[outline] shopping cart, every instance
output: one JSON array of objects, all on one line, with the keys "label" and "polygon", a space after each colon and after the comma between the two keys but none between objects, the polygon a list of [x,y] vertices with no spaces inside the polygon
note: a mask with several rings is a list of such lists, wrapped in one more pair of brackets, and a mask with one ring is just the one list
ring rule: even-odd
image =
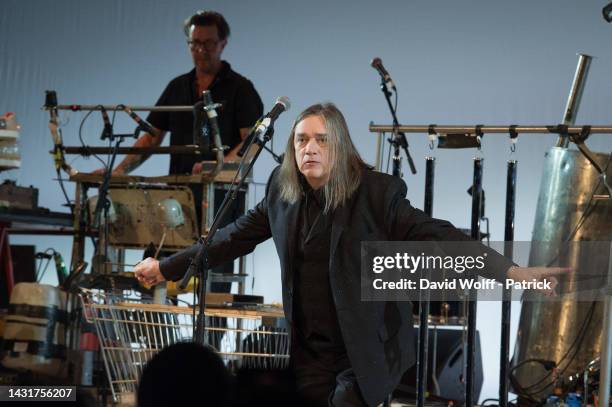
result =
[{"label": "shopping cart", "polygon": [[[80,295],[83,306],[83,312],[88,322],[94,323],[99,340],[104,363],[114,402],[121,405],[135,405],[136,388],[143,369],[149,359],[163,348],[174,343],[192,340],[194,315],[191,307],[154,304],[122,295],[112,295],[87,289]],[[206,308],[206,342],[215,348],[231,371],[241,368],[278,369],[287,367],[289,360],[289,342],[288,331],[285,326],[282,309],[270,306],[262,306],[253,308]]]}]

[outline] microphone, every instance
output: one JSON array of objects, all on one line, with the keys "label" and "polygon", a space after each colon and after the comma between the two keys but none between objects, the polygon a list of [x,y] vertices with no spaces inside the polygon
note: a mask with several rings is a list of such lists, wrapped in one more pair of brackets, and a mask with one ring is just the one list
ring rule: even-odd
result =
[{"label": "microphone", "polygon": [[117,107],[125,112],[138,124],[138,128],[143,130],[153,136],[157,136],[157,131],[155,131],[153,127],[139,116],[131,109],[127,106],[123,105],[120,105]]},{"label": "microphone", "polygon": [[289,110],[291,105],[289,100],[286,96],[282,96],[277,99],[275,104],[268,114],[266,114],[262,120],[255,129],[255,134],[258,136],[266,133],[268,129],[272,126],[280,114],[285,111]]},{"label": "microphone", "polygon": [[611,2],[602,9],[602,13],[604,18],[608,23],[612,22],[612,2]]},{"label": "microphone", "polygon": [[[204,111],[203,113],[204,103],[201,101],[199,101],[194,104],[193,109],[194,120],[193,125],[193,144],[199,146],[203,145],[203,138],[205,138],[203,129],[205,118]],[[152,257],[151,255],[147,257]]]},{"label": "microphone", "polygon": [[[203,108],[208,118],[209,128],[211,131],[210,135],[214,141],[217,135],[221,138],[217,117],[216,108],[220,106],[220,105],[213,102],[211,91],[207,90],[202,93],[204,107]],[[210,149],[210,138],[205,135],[203,138],[202,143],[204,150],[207,151]]]},{"label": "microphone", "polygon": [[371,62],[371,66],[378,71],[385,85],[388,92],[392,91],[390,90],[396,91],[396,87],[388,72],[384,67],[380,58],[376,57]]},{"label": "microphone", "polygon": [[[45,103],[44,107],[51,111],[51,123],[57,126],[57,108],[58,104],[56,91],[52,90],[46,90],[45,93]],[[58,131],[51,131],[54,144],[54,152],[53,154],[55,162],[56,170],[62,167],[61,159],[61,155],[63,148],[60,133],[58,128]]]},{"label": "microphone", "polygon": [[104,128],[101,135],[101,139],[104,140],[108,138],[111,138],[113,134],[113,129],[107,112],[105,108],[101,104],[100,109],[101,113],[104,124]]},{"label": "microphone", "polygon": [[289,98],[285,96],[278,97],[272,109],[259,121],[256,124],[254,128],[244,142],[240,150],[237,154],[240,158],[246,153],[246,149],[251,145],[253,137],[258,137],[261,135],[265,135],[272,126],[282,112],[289,110],[291,105]]}]

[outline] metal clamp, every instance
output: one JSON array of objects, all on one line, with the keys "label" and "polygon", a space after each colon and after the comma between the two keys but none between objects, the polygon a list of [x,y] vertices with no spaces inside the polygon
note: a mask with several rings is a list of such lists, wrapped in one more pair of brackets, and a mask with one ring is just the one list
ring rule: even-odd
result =
[{"label": "metal clamp", "polygon": [[511,144],[510,148],[512,154],[516,151],[516,144],[518,140],[518,133],[516,129],[518,125],[509,125],[509,131]]},{"label": "metal clamp", "polygon": [[429,146],[430,150],[433,150],[434,148],[434,143],[437,139],[437,134],[435,130],[435,124],[430,124],[428,130],[428,134]]},{"label": "metal clamp", "polygon": [[476,137],[476,139],[478,143],[478,149],[480,152],[482,145],[482,139],[484,136],[484,132],[483,134],[482,127],[485,125],[480,124],[475,126],[475,130],[474,133]]}]

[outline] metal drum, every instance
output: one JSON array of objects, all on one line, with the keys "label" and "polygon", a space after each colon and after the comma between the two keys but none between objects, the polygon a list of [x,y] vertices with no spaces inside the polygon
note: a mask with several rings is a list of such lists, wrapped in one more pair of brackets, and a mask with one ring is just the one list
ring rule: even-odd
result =
[{"label": "metal drum", "polygon": [[[594,168],[578,151],[561,148],[553,148],[546,154],[535,220],[529,264],[542,265],[546,260],[558,256],[557,247],[566,240],[588,242],[609,241],[612,233],[612,200],[592,200],[589,215],[583,218],[593,191],[599,180],[598,175]],[[532,358],[562,362],[559,366],[560,373],[565,374],[582,370],[600,354],[602,331],[603,302],[593,301],[577,301],[574,294],[565,294],[556,302],[523,301],[512,366]],[[516,369],[514,375],[521,387],[526,388],[537,398],[545,397],[552,389],[552,376],[541,364],[528,362]],[[587,254],[577,244],[572,246],[572,253],[566,254],[570,266],[580,274],[579,260]],[[594,154],[603,169],[608,164],[609,154]],[[595,194],[605,194],[604,185],[600,185]],[[608,180],[612,178],[612,163],[607,169]],[[582,225],[577,228],[580,221]]]},{"label": "metal drum", "polygon": [[[156,186],[125,187],[111,186],[108,193],[111,203],[108,216],[110,224],[109,233],[109,244],[114,247],[129,248],[147,248],[152,241],[156,246],[164,239],[164,250],[171,250],[175,251],[192,245],[199,237],[193,193],[189,187],[177,186]],[[92,197],[89,202],[90,223],[92,222],[97,202],[97,197]],[[181,212],[182,222],[174,223],[168,216],[178,217],[177,211]],[[169,207],[169,202],[173,202],[173,208]]]},{"label": "metal drum", "polygon": [[3,343],[4,356],[1,363],[6,367],[14,369],[31,371],[57,377],[65,376],[66,344],[67,302],[66,293],[53,286],[34,283],[18,283],[14,288],[11,294],[8,316],[6,316]]}]

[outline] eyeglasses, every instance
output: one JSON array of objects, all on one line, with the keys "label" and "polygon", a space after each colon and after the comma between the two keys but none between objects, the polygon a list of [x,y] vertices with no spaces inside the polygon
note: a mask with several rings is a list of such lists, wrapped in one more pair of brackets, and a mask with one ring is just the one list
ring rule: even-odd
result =
[{"label": "eyeglasses", "polygon": [[193,40],[187,41],[189,48],[193,51],[201,52],[205,50],[205,51],[210,52],[214,51],[219,43],[219,41],[211,39],[206,40],[202,42],[202,41]]}]

